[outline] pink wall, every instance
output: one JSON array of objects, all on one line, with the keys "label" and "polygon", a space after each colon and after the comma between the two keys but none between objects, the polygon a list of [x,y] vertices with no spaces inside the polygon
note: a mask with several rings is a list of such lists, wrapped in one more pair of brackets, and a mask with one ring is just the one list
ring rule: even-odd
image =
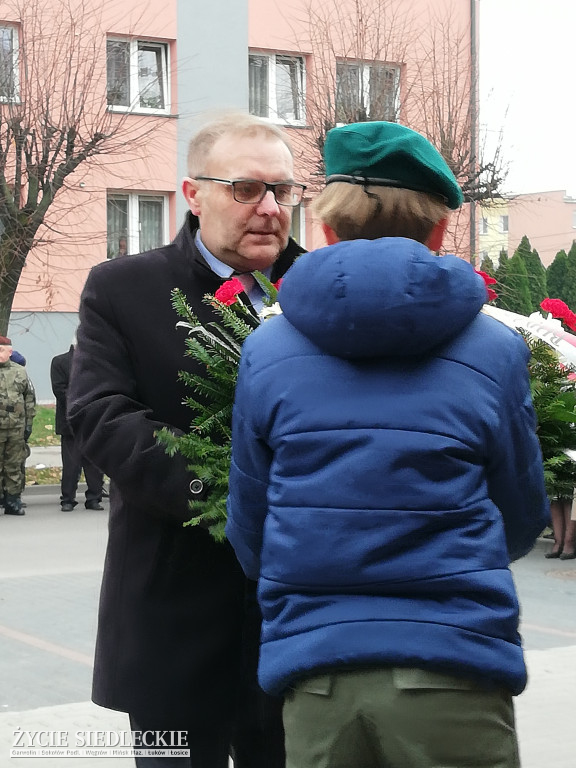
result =
[{"label": "pink wall", "polygon": [[[106,34],[141,38],[170,43],[176,39],[176,2],[129,0],[102,3],[95,0],[68,0],[76,10],[85,58],[94,60],[92,88],[95,96],[92,106],[93,113],[115,122],[122,121],[122,131],[108,144],[107,152],[79,166],[78,170],[67,179],[66,186],[58,195],[46,218],[46,224],[37,235],[42,242],[28,256],[13,307],[13,311],[77,311],[80,293],[89,270],[95,264],[106,259],[106,190],[169,194],[170,198],[170,238],[175,234],[175,216],[173,200],[176,189],[176,93],[173,74],[175,70],[175,42],[171,47],[171,116],[131,115],[110,115],[105,109],[106,89]],[[65,24],[47,15],[42,21],[46,41],[51,39],[51,24],[63,32]],[[87,124],[94,117],[87,114]]]},{"label": "pink wall", "polygon": [[[178,192],[176,145],[176,119],[171,116],[155,117],[131,115],[126,120],[125,130],[132,136],[141,136],[138,142],[134,138],[112,155],[105,155],[81,167],[69,180],[48,214],[46,227],[38,234],[44,241],[30,255],[21,280],[13,309],[31,311],[76,311],[82,287],[90,267],[106,258],[106,190],[143,192],[170,195],[170,238],[176,233],[174,200]],[[171,115],[177,114],[175,78],[177,34],[189,34],[189,30],[177,30],[176,0],[103,0],[70,0],[78,26],[85,29],[86,57],[93,48],[97,51],[94,92],[101,104],[106,98],[106,34],[171,42]],[[249,44],[251,48],[307,55],[308,70],[313,73],[315,64],[309,32],[310,28],[306,8],[329,13],[327,18],[333,23],[355,5],[355,0],[247,0],[249,7]],[[421,66],[425,70],[420,43],[430,30],[432,17],[451,9],[452,28],[465,35],[469,29],[469,3],[461,0],[359,0],[364,8],[378,8],[396,17],[390,27],[403,31],[394,42],[386,42],[392,58],[408,75]],[[453,238],[447,247],[467,258],[467,210],[453,216]],[[414,105],[423,105],[424,94],[402,91],[400,120],[420,130]],[[55,39],[51,33],[62,21],[48,16],[40,20],[46,41]],[[324,245],[318,230],[309,222],[306,246]],[[304,153],[298,160],[299,174],[306,182],[311,160]],[[290,129],[296,142],[310,130],[304,127]],[[343,37],[339,55],[346,53]],[[147,136],[142,136],[149,127],[156,129]],[[349,27],[342,25],[344,36]],[[36,0],[22,0],[31,4]]]},{"label": "pink wall", "polygon": [[576,199],[567,197],[564,190],[545,192],[521,195],[509,202],[509,256],[514,252],[524,235],[528,236],[531,244],[538,252],[544,266],[548,266],[560,250],[569,250],[576,235]]},{"label": "pink wall", "polygon": [[314,14],[325,15],[334,24],[358,4],[369,18],[377,11],[391,20],[397,29],[405,20],[407,33],[414,32],[414,42],[433,19],[449,12],[456,23],[468,24],[470,17],[469,2],[458,0],[359,0],[311,0],[248,0],[249,10],[249,47],[254,48],[260,47],[285,51],[310,51],[310,44],[308,32],[310,28],[310,19]]}]

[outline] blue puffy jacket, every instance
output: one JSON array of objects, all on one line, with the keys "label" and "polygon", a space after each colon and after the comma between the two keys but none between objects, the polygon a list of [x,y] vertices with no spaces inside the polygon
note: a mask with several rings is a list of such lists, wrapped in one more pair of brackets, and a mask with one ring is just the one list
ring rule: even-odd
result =
[{"label": "blue puffy jacket", "polygon": [[227,534],[247,575],[258,580],[263,623],[259,678],[264,690],[278,694],[293,680],[330,667],[370,665],[414,666],[458,674],[521,693],[527,680],[518,628],[519,606],[508,562],[527,553],[546,523],[548,510],[527,369],[528,349],[521,336],[479,311],[486,299],[485,285],[469,264],[453,256],[438,257],[416,242],[401,238],[386,239],[344,242],[302,256],[286,275],[279,296],[284,314],[265,322],[244,344],[236,396]]}]

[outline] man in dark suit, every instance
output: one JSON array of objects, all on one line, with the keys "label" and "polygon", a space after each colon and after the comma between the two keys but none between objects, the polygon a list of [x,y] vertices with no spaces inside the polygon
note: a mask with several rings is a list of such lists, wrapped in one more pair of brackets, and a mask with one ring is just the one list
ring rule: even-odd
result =
[{"label": "man in dark suit", "polygon": [[85,494],[85,508],[89,510],[104,510],[101,504],[103,489],[103,473],[88,459],[82,456],[66,416],[67,398],[71,366],[74,350],[73,344],[67,352],[56,356],[52,359],[50,372],[52,389],[56,399],[55,426],[55,431],[61,438],[62,473],[61,484],[61,511],[72,511],[77,504],[76,495],[82,470],[84,470],[87,487]]},{"label": "man in dark suit", "polygon": [[[91,271],[82,296],[78,336],[67,412],[83,452],[111,478],[110,530],[101,597],[92,699],[100,705],[129,713],[133,730],[185,731],[191,756],[177,764],[202,768],[226,768],[232,752],[236,768],[281,768],[285,764],[280,700],[265,695],[257,688],[256,675],[259,617],[254,598],[255,584],[246,580],[228,543],[217,544],[203,528],[181,526],[191,516],[188,500],[202,497],[202,487],[182,456],[169,457],[154,435],[164,425],[178,434],[188,430],[194,414],[183,402],[188,393],[178,377],[179,370],[198,370],[185,353],[185,334],[176,329],[177,317],[171,305],[171,289],[180,288],[203,324],[218,318],[202,298],[215,292],[233,272],[265,271],[274,282],[284,274],[301,250],[289,237],[292,207],[300,201],[304,188],[293,181],[293,156],[283,131],[254,117],[239,115],[207,125],[191,141],[188,158],[189,176],[182,185],[190,211],[176,239],[168,246],[100,264]],[[174,765],[166,757],[136,759],[144,767]],[[253,287],[247,295],[255,303],[259,298]]]}]

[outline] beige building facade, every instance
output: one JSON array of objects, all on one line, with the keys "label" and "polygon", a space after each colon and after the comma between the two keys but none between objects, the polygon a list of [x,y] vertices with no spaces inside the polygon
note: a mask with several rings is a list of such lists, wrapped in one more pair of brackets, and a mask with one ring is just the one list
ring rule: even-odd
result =
[{"label": "beige building facade", "polygon": [[500,251],[504,250],[511,256],[520,243],[523,236],[527,236],[533,249],[537,250],[543,265],[548,268],[560,250],[568,251],[576,237],[576,199],[567,195],[565,190],[557,190],[519,195],[502,200],[498,200],[481,207],[478,235],[478,245],[480,261],[487,255],[496,265]]}]

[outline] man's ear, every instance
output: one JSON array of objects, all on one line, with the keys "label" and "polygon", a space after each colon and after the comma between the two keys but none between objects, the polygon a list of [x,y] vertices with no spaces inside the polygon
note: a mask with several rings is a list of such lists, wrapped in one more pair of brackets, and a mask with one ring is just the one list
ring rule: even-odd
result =
[{"label": "man's ear", "polygon": [[201,212],[199,202],[197,199],[197,194],[199,190],[199,185],[197,181],[188,177],[185,177],[182,182],[182,192],[191,211],[195,216],[199,216]]},{"label": "man's ear", "polygon": [[435,224],[426,242],[426,246],[432,251],[437,251],[441,248],[449,218],[443,218]]},{"label": "man's ear", "polygon": [[322,223],[321,226],[327,245],[331,245],[336,243],[340,241],[338,237],[332,228],[326,223]]}]

